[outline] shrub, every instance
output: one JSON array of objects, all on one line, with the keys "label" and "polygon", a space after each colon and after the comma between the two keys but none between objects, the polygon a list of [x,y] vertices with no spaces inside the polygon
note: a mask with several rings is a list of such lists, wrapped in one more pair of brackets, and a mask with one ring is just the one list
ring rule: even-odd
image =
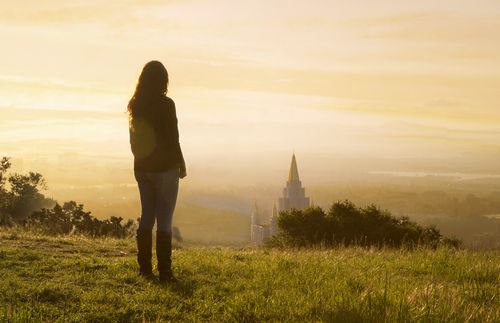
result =
[{"label": "shrub", "polygon": [[364,208],[356,207],[352,202],[345,200],[333,204],[326,213],[321,207],[311,207],[304,210],[295,209],[280,212],[278,219],[278,225],[280,229],[280,233],[268,241],[268,246],[287,246],[302,247],[323,245],[328,246],[342,245],[346,246],[353,245],[383,247],[411,247],[422,245],[435,248],[439,245],[445,245],[453,247],[460,247],[460,240],[444,238],[436,227],[423,227],[405,217],[396,218],[386,211],[374,205],[370,205]]},{"label": "shrub", "polygon": [[62,207],[58,203],[51,209],[44,209],[32,213],[28,219],[26,225],[31,228],[43,231],[44,233],[58,235],[73,233],[87,235],[93,237],[109,236],[113,237],[122,238],[131,235],[133,231],[134,224],[134,220],[129,220],[122,225],[123,218],[113,216],[109,219],[104,220],[100,220],[92,216],[90,212],[84,211],[82,204],[78,204],[74,201],[64,203]]}]

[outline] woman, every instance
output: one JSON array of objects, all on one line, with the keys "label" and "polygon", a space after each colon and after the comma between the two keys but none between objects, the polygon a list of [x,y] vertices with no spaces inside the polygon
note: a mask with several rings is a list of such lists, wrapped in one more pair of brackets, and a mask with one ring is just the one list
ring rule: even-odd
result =
[{"label": "woman", "polygon": [[140,275],[147,278],[153,278],[152,267],[152,230],[156,219],[157,228],[156,237],[156,249],[160,282],[167,282],[175,280],[171,267],[172,233],[172,220],[177,198],[179,179],[186,177],[186,168],[179,142],[179,135],[174,101],[166,96],[168,84],[168,72],[162,63],[158,61],[151,61],[144,66],[140,76],[134,93],[128,104],[130,142],[134,160],[134,172],[139,188],[141,204],[141,215],[136,237],[138,251],[137,258],[140,269]]}]

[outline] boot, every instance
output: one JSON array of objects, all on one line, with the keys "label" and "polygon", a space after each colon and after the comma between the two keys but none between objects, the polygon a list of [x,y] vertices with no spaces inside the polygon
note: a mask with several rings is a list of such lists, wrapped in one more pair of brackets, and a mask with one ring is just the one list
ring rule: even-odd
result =
[{"label": "boot", "polygon": [[152,270],[152,232],[143,230],[137,230],[137,237],[136,235],[138,252],[137,255],[137,259],[139,266],[139,275],[149,279],[154,277]]},{"label": "boot", "polygon": [[176,281],[172,271],[171,265],[172,263],[171,259],[172,249],[172,233],[168,232],[157,231],[156,240],[156,252],[157,256],[158,264],[159,277],[160,283],[172,282]]}]

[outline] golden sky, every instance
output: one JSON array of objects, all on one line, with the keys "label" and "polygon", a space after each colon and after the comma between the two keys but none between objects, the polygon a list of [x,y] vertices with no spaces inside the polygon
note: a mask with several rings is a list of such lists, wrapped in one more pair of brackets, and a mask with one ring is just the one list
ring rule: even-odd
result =
[{"label": "golden sky", "polygon": [[257,163],[273,165],[268,159],[277,160],[276,169],[287,168],[292,149],[298,153],[299,165],[311,172],[325,171],[329,166],[317,160],[342,156],[369,158],[414,159],[417,166],[420,157],[436,158],[446,163],[478,157],[494,160],[500,158],[500,0],[459,0],[273,1],[185,0],[163,1],[34,1],[3,1],[0,5],[0,154],[28,160],[44,159],[65,160],[63,156],[74,155],[130,166],[127,123],[124,111],[142,65],[153,58],[163,61],[171,76],[170,94],[177,104],[182,146],[190,169],[205,169],[208,160],[213,167],[230,166],[243,171]]}]

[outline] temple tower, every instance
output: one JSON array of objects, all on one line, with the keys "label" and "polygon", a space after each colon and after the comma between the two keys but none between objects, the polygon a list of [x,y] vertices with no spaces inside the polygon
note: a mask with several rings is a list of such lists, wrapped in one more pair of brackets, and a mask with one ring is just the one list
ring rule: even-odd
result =
[{"label": "temple tower", "polygon": [[[301,210],[310,206],[310,198],[305,196],[305,190],[302,186],[299,176],[295,154],[293,154],[289,172],[288,180],[284,189],[283,190],[283,196],[278,201],[278,209],[275,204],[274,204],[271,216],[270,216],[258,208],[257,204],[255,201],[251,213],[251,223],[250,236],[252,244],[259,245],[271,237],[279,233],[278,220],[280,210],[281,211],[287,211],[293,209],[297,209]],[[264,218],[269,219],[263,223],[260,222]]]},{"label": "temple tower", "polygon": [[288,180],[286,186],[283,190],[283,197],[279,197],[279,211],[285,210],[298,209],[300,210],[309,207],[310,203],[310,198],[305,196],[305,188],[303,188],[299,176],[297,164],[295,154],[293,154],[289,172]]}]

